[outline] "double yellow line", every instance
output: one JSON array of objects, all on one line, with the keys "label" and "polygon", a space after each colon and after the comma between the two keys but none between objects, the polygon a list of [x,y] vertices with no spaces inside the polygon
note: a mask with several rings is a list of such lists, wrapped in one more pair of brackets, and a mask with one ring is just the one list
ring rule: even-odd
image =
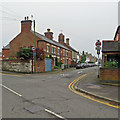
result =
[{"label": "double yellow line", "polygon": [[68,86],[71,91],[77,94],[86,98],[97,102],[103,104],[107,105],[111,107],[115,107],[114,108],[120,109],[120,107],[117,105],[112,105],[108,102],[107,101],[105,102],[98,100],[94,98],[92,98],[88,95],[86,95],[83,93],[79,92],[74,89],[74,87],[80,79],[84,78],[85,77],[89,74],[91,73],[86,73],[88,74],[85,74],[76,79],[69,84],[69,86]]}]

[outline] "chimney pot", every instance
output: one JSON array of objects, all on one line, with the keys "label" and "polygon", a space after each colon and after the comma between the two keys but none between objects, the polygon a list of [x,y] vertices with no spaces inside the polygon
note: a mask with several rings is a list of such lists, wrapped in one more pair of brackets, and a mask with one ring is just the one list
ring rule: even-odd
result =
[{"label": "chimney pot", "polygon": [[64,37],[63,33],[60,33],[58,37],[58,39],[59,43],[63,44],[64,42]]},{"label": "chimney pot", "polygon": [[47,32],[43,33],[46,35],[44,36],[52,40],[53,38],[53,32],[50,32],[50,29],[48,27]]},{"label": "chimney pot", "polygon": [[31,29],[32,21],[30,19],[29,21],[27,17],[27,21],[25,16],[25,20],[21,21],[21,32],[29,32]]},{"label": "chimney pot", "polygon": [[47,31],[50,32],[50,29],[48,27]]},{"label": "chimney pot", "polygon": [[66,44],[69,45],[69,38],[66,38]]},{"label": "chimney pot", "polygon": [[27,21],[29,19],[28,15],[27,17]]}]

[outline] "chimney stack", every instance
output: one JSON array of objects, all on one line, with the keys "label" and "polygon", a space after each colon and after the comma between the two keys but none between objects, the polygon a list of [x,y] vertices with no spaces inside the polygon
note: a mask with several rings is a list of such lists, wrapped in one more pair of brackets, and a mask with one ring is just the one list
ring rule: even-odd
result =
[{"label": "chimney stack", "polygon": [[69,38],[66,38],[66,44],[69,45]]},{"label": "chimney stack", "polygon": [[31,19],[30,21],[28,16],[24,18],[26,19],[24,20],[22,20],[21,23],[21,32],[29,32],[31,29],[32,23]]},{"label": "chimney stack", "polygon": [[63,42],[64,44],[64,37],[63,33],[60,33],[58,37],[58,42],[62,44]]},{"label": "chimney stack", "polygon": [[46,35],[44,36],[50,39],[53,40],[53,31],[52,33],[48,27],[47,32],[43,33]]}]

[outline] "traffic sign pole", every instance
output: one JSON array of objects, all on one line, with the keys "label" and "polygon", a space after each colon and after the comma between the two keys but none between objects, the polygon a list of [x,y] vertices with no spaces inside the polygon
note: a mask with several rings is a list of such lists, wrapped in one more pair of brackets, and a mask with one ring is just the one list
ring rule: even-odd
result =
[{"label": "traffic sign pole", "polygon": [[98,65],[97,76],[99,79],[99,56],[101,48],[100,45],[101,47],[101,42],[99,40],[95,43],[98,56]]},{"label": "traffic sign pole", "polygon": [[98,71],[97,74],[98,72],[97,76],[99,79],[99,53],[98,56]]}]

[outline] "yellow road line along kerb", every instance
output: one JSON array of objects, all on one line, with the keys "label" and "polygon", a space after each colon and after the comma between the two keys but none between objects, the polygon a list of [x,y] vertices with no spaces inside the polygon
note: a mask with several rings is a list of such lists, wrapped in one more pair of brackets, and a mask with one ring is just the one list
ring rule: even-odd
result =
[{"label": "yellow road line along kerb", "polygon": [[2,75],[13,76],[22,77],[22,75],[13,74],[5,73],[1,73]]},{"label": "yellow road line along kerb", "polygon": [[91,74],[89,73],[87,74],[85,74],[74,80],[68,85],[70,86],[68,86],[71,91],[79,95],[92,100],[106,105],[119,109],[120,109],[120,107],[117,105],[118,106],[112,105],[108,102],[103,102],[99,100],[89,97],[91,96],[86,95],[83,93],[81,93],[75,90],[74,87],[77,82],[81,79],[85,77],[89,74]]},{"label": "yellow road line along kerb", "polygon": [[13,93],[20,97],[22,96],[22,95],[11,89],[2,84],[0,84],[0,85],[8,90]]}]

